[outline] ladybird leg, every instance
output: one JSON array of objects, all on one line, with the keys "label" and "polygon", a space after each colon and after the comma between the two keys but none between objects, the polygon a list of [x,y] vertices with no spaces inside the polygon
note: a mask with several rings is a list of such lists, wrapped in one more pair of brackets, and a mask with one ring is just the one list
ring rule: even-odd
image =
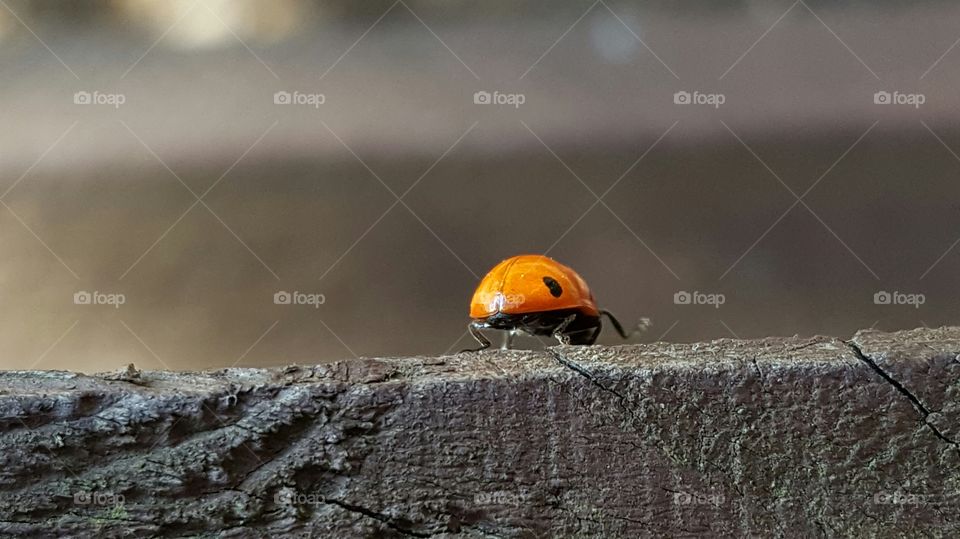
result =
[{"label": "ladybird leg", "polygon": [[576,315],[572,314],[565,319],[553,330],[552,335],[553,337],[557,338],[560,343],[564,345],[570,345],[570,336],[564,333],[565,330],[576,317]]},{"label": "ladybird leg", "polygon": [[513,342],[517,334],[517,330],[511,330],[504,332],[504,338],[501,346],[501,350],[508,350],[512,348]]},{"label": "ladybird leg", "polygon": [[473,321],[467,326],[470,333],[480,346],[479,348],[473,349],[467,349],[461,350],[461,353],[468,352],[478,352],[486,349],[490,347],[491,343],[480,331],[481,328],[487,327],[485,323],[480,321]]},{"label": "ladybird leg", "polygon": [[595,343],[597,338],[598,338],[602,328],[602,326],[598,325],[595,329],[590,339],[590,344],[591,344]]}]

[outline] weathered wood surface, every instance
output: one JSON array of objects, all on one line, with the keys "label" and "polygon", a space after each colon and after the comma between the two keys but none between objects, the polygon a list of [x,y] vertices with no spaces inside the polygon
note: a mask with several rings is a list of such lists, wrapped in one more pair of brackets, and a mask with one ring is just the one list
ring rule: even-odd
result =
[{"label": "weathered wood surface", "polygon": [[895,333],[861,332],[849,341],[824,337],[602,347],[560,347],[534,352],[496,352],[435,358],[370,359],[282,369],[233,369],[201,373],[135,372],[90,376],[61,372],[8,372],[0,374],[0,535],[219,537],[479,537],[874,536],[960,536],[960,327]]}]

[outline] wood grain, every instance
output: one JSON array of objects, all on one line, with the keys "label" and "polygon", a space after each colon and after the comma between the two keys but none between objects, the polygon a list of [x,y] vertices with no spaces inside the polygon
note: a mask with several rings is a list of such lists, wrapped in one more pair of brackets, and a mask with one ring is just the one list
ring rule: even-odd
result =
[{"label": "wood grain", "polygon": [[602,347],[556,347],[543,351],[496,351],[474,355],[360,360],[278,369],[231,369],[198,373],[124,371],[90,376],[65,372],[15,371],[0,373],[0,535],[138,537],[429,537],[956,536],[960,515],[957,492],[960,487],[960,327],[895,333],[861,332],[848,341],[824,337]]}]

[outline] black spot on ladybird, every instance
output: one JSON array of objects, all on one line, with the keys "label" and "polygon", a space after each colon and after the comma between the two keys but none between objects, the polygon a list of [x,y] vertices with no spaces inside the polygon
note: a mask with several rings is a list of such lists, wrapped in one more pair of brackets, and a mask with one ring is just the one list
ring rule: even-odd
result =
[{"label": "black spot on ladybird", "polygon": [[544,276],[542,280],[549,290],[551,295],[558,298],[563,294],[563,290],[560,284],[554,279],[548,276]]}]

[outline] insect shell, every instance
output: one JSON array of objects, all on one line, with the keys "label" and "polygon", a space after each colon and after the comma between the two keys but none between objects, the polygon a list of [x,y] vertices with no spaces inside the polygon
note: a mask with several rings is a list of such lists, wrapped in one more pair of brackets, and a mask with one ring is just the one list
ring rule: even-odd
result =
[{"label": "insect shell", "polygon": [[560,343],[589,345],[595,342],[602,328],[601,315],[607,316],[621,337],[628,338],[618,321],[609,312],[599,309],[587,283],[572,269],[544,255],[518,255],[502,261],[487,273],[476,288],[470,304],[470,323],[467,329],[481,347],[464,351],[479,351],[490,347],[490,342],[481,332],[484,328],[508,331],[503,348],[508,348],[513,336],[518,333],[556,338]]}]

